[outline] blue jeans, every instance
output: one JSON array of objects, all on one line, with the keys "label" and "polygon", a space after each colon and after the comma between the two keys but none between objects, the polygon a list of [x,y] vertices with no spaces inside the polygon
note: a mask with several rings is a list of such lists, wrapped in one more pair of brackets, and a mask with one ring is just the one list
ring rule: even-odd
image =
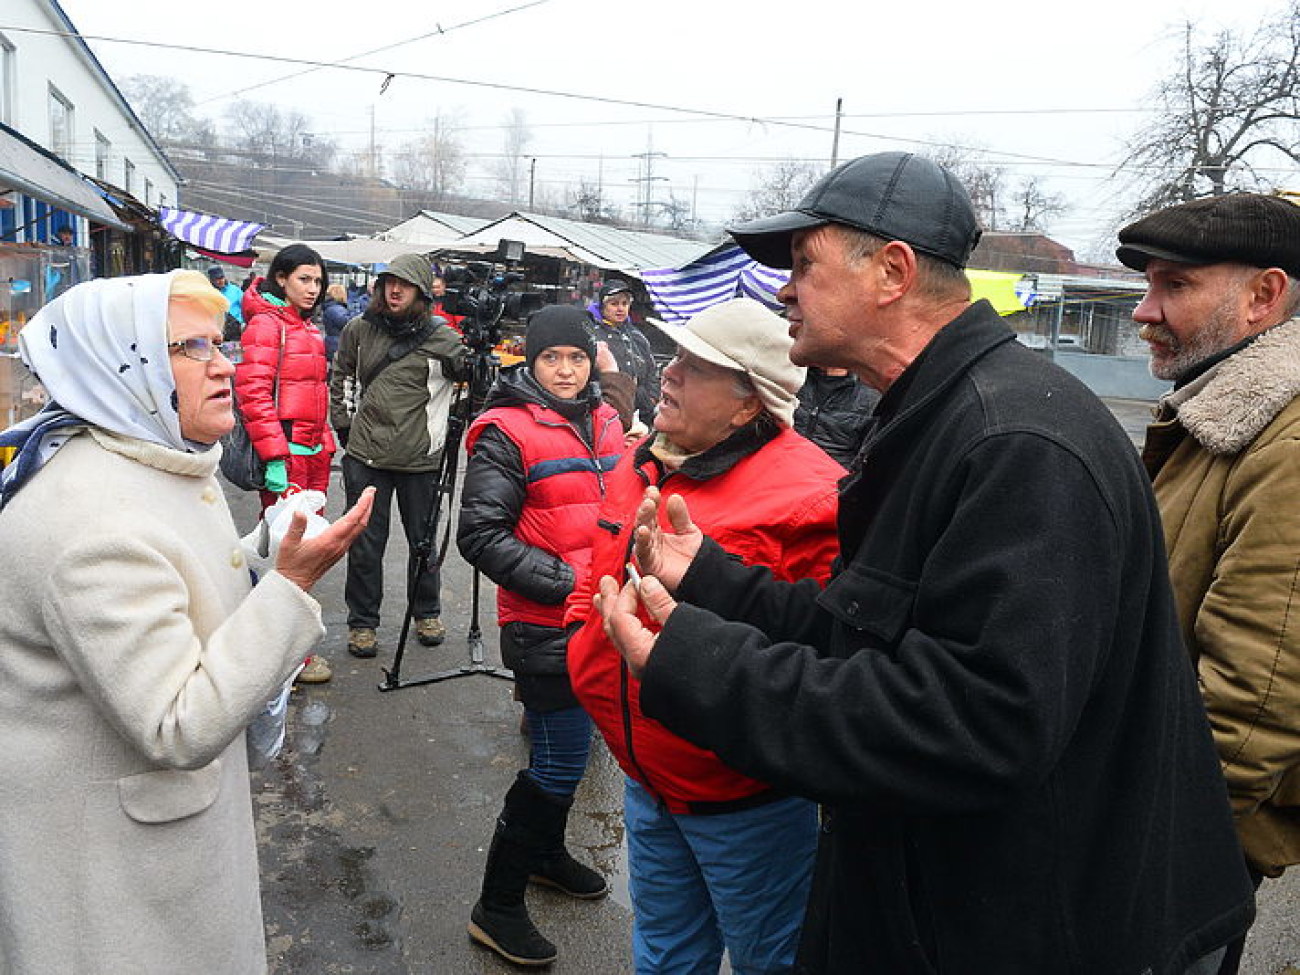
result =
[{"label": "blue jeans", "polygon": [[573,795],[584,774],[588,759],[591,739],[591,720],[581,706],[545,712],[526,709],[531,745],[529,775],[541,789],[550,794],[567,798]]},{"label": "blue jeans", "polygon": [[629,849],[630,887],[634,911],[633,951],[637,975],[712,975],[718,971],[725,946],[735,975],[772,975],[792,970],[809,889],[817,839],[816,805],[804,799],[787,798],[742,811],[712,815],[679,815],[666,812],[644,788],[629,778],[625,786],[625,819]]}]

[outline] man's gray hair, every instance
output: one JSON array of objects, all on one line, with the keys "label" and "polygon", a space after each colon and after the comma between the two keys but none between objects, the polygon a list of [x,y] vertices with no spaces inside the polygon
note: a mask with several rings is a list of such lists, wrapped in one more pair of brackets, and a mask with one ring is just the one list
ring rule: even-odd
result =
[{"label": "man's gray hair", "polygon": [[[918,294],[931,300],[948,301],[957,298],[970,299],[970,283],[963,269],[914,249],[918,267]],[[845,263],[854,264],[870,259],[891,241],[870,233],[840,224],[829,224],[840,236],[845,248]]]},{"label": "man's gray hair", "polygon": [[1288,274],[1288,286],[1284,301],[1284,321],[1300,315],[1300,278]]}]

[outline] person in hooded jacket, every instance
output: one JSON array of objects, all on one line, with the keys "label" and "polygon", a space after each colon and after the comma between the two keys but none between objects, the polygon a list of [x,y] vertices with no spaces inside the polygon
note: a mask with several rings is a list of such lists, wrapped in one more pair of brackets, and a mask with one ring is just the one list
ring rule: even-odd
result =
[{"label": "person in hooded jacket", "polygon": [[[377,278],[373,297],[364,314],[353,318],[342,331],[330,381],[330,417],[346,452],[341,465],[347,498],[359,497],[368,485],[378,489],[369,527],[350,550],[344,595],[348,610],[348,653],[366,659],[378,654],[377,634],[383,591],[383,557],[389,534],[391,503],[395,494],[413,568],[434,507],[455,382],[464,377],[467,349],[445,320],[431,314],[433,267],[421,254],[398,255]],[[440,571],[432,559],[414,586],[411,605],[417,639],[424,646],[438,645],[446,636],[440,616]]]},{"label": "person in hooded jacket", "polygon": [[[574,696],[566,670],[565,600],[589,565],[596,513],[608,475],[624,450],[624,431],[618,410],[602,401],[602,387],[622,377],[597,367],[615,368],[612,356],[597,347],[582,309],[554,304],[531,315],[526,328],[526,365],[501,373],[466,438],[468,460],[457,539],[464,558],[497,584],[502,659],[514,672],[518,696],[524,705],[531,742],[530,767],[519,772],[505,799],[488,856],[481,897],[472,910],[469,932],[473,939],[518,964],[541,966],[557,958],[556,947],[537,931],[527,912],[523,896],[530,878],[582,899],[603,897],[609,888],[601,875],[574,860],[565,847],[565,829],[573,795],[585,769],[591,737],[591,721]],[[630,401],[630,379],[622,394]]]},{"label": "person in hooded jacket", "polygon": [[321,304],[320,325],[324,340],[327,359],[332,363],[333,358],[337,351],[339,337],[343,329],[353,316],[349,312],[347,302],[347,294],[344,286],[336,283],[328,286]]}]

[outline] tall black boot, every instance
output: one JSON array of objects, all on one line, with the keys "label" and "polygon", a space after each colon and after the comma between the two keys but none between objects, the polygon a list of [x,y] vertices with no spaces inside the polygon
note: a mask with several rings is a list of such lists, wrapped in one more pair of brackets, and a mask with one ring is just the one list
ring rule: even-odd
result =
[{"label": "tall black boot", "polygon": [[474,941],[494,951],[510,962],[524,966],[542,966],[551,964],[558,956],[555,946],[536,929],[527,911],[524,895],[529,877],[540,856],[540,834],[530,820],[535,800],[528,792],[523,779],[518,779],[508,792],[489,850],[480,899],[472,909],[468,932]]},{"label": "tall black boot", "polygon": [[554,888],[570,896],[581,899],[597,899],[605,896],[609,890],[607,882],[597,871],[576,861],[567,850],[565,840],[568,816],[573,802],[572,797],[561,797],[545,792],[529,777],[521,773],[519,781],[527,784],[535,794],[537,805],[536,820],[540,846],[539,857],[534,866],[530,878],[532,882]]}]

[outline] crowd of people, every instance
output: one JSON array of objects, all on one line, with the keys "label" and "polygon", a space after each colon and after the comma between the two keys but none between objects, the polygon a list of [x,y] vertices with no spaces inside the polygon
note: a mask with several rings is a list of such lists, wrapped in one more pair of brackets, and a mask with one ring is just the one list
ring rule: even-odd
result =
[{"label": "crowd of people", "polygon": [[[313,584],[346,554],[347,653],[376,657],[393,496],[408,546],[407,607],[422,645],[443,641],[439,560],[425,557],[455,419],[468,422],[456,542],[466,561],[496,584],[502,662],[513,672],[531,752],[503,797],[466,930],[475,943],[520,967],[551,966],[560,952],[528,915],[529,883],[595,901],[610,885],[566,845],[568,817],[597,730],[622,770],[636,972],[771,972],[1230,974],[1238,972],[1259,883],[1300,861],[1300,641],[1290,613],[1300,572],[1300,520],[1290,513],[1300,444],[1300,208],[1280,198],[1244,193],[1166,207],[1120,230],[1117,257],[1148,280],[1135,314],[1156,377],[1171,382],[1138,453],[1100,399],[1048,358],[1020,344],[963,273],[981,233],[966,188],[940,164],[894,151],[845,162],[818,181],[794,209],[728,230],[760,264],[791,270],[776,312],[746,297],[723,301],[678,324],[646,322],[676,354],[660,370],[625,281],[606,281],[589,307],[549,305],[527,319],[522,363],[500,372],[475,416],[462,408],[471,359],[433,264],[413,253],[388,263],[363,309],[305,244],[284,247],[263,276],[233,287],[219,268],[77,283],[46,306],[20,334],[21,354],[52,396],[42,413],[0,434],[16,458],[0,472],[0,542],[12,565],[0,621],[0,778],[0,971],[265,971],[244,731],[288,680],[329,680]],[[269,572],[252,579],[214,472],[236,408],[264,465],[263,509],[296,488],[326,492],[339,450],[346,512],[317,536],[297,514]]]}]

